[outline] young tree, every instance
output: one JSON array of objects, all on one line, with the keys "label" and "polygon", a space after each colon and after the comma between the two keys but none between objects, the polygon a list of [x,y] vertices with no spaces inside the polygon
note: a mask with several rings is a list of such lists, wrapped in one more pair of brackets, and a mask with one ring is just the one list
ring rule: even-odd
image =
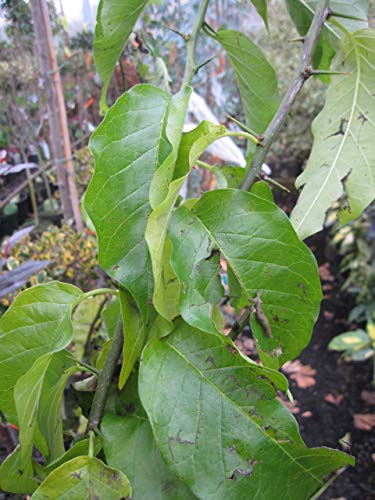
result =
[{"label": "young tree", "polygon": [[[22,292],[0,321],[0,408],[8,420],[20,426],[19,446],[0,467],[0,485],[5,491],[31,493],[35,499],[68,495],[78,498],[198,498],[274,498],[303,499],[317,496],[335,470],[355,462],[352,456],[326,448],[308,449],[302,441],[293,415],[276,399],[279,391],[290,396],[287,381],[279,371],[281,364],[296,357],[309,342],[322,297],[316,261],[301,239],[319,230],[333,201],[342,202],[339,217],[345,221],[355,217],[374,199],[375,151],[372,142],[375,119],[375,34],[366,24],[367,1],[286,1],[301,36],[302,48],[299,68],[283,99],[279,97],[275,73],[258,47],[242,33],[225,29],[215,31],[204,21],[210,0],[202,0],[191,33],[183,36],[187,43],[186,69],[180,90],[174,96],[152,85],[141,84],[128,91],[111,107],[89,143],[95,159],[95,172],[85,197],[85,206],[98,234],[100,265],[115,282],[117,290],[103,289],[85,293],[70,285],[54,282]],[[177,199],[182,185],[206,147],[219,138],[234,135],[223,126],[204,121],[187,134],[182,131],[193,78],[201,64],[196,61],[198,37],[203,32],[217,41],[232,63],[242,99],[246,123],[236,134],[248,140],[247,169],[208,166],[219,179],[221,188],[181,203]],[[308,165],[297,184],[305,187],[290,219],[275,205],[269,186],[260,180],[261,167],[304,82],[319,74],[330,78],[325,107],[313,124],[315,142]],[[96,65],[104,83],[103,109],[109,79],[123,47],[147,1],[100,0],[94,46]],[[72,312],[83,300],[102,293],[116,295],[106,313],[112,319],[108,324],[109,337],[95,367],[82,363],[67,349],[73,337]],[[98,381],[89,402],[82,400],[81,408],[88,418],[86,436],[65,452],[62,436],[61,399],[67,379],[75,372],[85,369]],[[220,279],[220,258],[226,261],[231,302],[243,313],[230,335],[225,337],[219,304],[224,294]],[[249,322],[262,360],[262,367],[238,351],[232,340]],[[267,23],[267,1],[252,2]],[[34,444],[47,461],[43,466],[32,457]],[[102,459],[95,458],[103,447]]]}]

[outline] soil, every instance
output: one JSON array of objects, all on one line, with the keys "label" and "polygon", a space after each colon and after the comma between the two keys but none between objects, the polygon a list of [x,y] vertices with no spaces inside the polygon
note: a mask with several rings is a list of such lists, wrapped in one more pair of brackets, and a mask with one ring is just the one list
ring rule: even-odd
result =
[{"label": "soil", "polygon": [[[300,413],[296,415],[302,436],[309,447],[324,446],[340,449],[339,440],[343,438],[351,443],[349,452],[356,458],[356,466],[349,468],[337,478],[320,498],[325,500],[338,498],[370,500],[375,498],[375,432],[357,429],[354,425],[354,415],[375,413],[375,407],[366,402],[360,395],[365,391],[375,392],[372,386],[372,361],[360,363],[346,363],[339,354],[328,350],[328,344],[334,336],[348,329],[346,319],[352,305],[350,297],[346,297],[340,289],[341,282],[338,271],[338,262],[330,262],[330,275],[334,277],[334,281],[327,281],[321,273],[323,290],[328,286],[333,288],[325,293],[320,316],[315,326],[312,342],[302,353],[299,358],[303,364],[307,364],[316,370],[316,384],[309,388],[298,388],[295,382],[291,380],[291,390],[300,407]],[[320,266],[328,263],[320,244],[325,243],[324,232],[310,242],[310,246],[317,246],[319,250],[314,252]],[[337,404],[324,400],[329,394],[333,395]],[[303,417],[304,412],[311,412],[311,417]]]}]

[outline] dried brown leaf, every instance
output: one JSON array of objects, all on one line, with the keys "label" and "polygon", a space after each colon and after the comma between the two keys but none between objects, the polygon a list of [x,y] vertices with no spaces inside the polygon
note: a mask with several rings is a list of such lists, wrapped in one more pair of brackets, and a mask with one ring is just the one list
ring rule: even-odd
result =
[{"label": "dried brown leaf", "polygon": [[338,405],[343,401],[344,397],[344,396],[340,394],[341,395],[335,396],[334,394],[330,393],[324,397],[324,399],[325,401],[331,404]]},{"label": "dried brown leaf", "polygon": [[361,394],[361,397],[363,401],[370,405],[375,405],[375,391],[370,392],[372,391],[363,390]]},{"label": "dried brown leaf", "polygon": [[354,417],[354,426],[358,429],[362,430],[371,431],[374,426],[375,428],[375,414],[355,414]]}]

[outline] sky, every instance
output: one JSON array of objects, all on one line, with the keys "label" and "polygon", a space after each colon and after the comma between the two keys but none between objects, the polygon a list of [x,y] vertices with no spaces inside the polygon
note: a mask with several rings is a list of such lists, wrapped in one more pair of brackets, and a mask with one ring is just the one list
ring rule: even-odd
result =
[{"label": "sky", "polygon": [[90,15],[93,23],[95,23],[95,18],[96,10],[99,0],[54,0],[56,5],[57,10],[60,11],[60,7],[61,3],[68,23],[68,29],[79,30],[81,29],[85,19],[87,20]]}]

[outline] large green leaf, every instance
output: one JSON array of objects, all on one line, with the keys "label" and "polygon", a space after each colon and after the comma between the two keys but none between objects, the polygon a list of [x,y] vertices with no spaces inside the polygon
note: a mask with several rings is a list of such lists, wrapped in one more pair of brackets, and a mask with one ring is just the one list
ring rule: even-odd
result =
[{"label": "large green leaf", "polygon": [[68,498],[74,500],[84,499],[89,500],[123,500],[131,497],[131,489],[130,484],[126,476],[120,471],[109,467],[95,457],[82,456],[82,457],[75,458],[55,469],[42,483],[32,496],[33,500],[59,499]]},{"label": "large green leaf", "polygon": [[[227,189],[206,193],[191,209],[190,219],[185,207],[176,210],[176,219],[171,226],[176,253],[171,260],[184,288],[180,298],[182,316],[191,324],[207,331],[212,331],[216,326],[207,327],[210,315],[199,321],[199,312],[205,310],[211,313],[213,304],[217,301],[217,256],[213,250],[219,251],[235,275],[249,306],[260,292],[262,311],[270,323],[272,339],[264,327],[260,314],[253,314],[251,320],[252,328],[261,348],[269,352],[282,364],[298,355],[309,342],[313,326],[318,314],[321,297],[321,290],[316,262],[310,251],[298,238],[287,216],[272,202],[257,194]],[[206,272],[210,267],[212,271],[210,282]],[[197,229],[189,231],[189,224]],[[196,257],[191,254],[197,252]]]},{"label": "large green leaf", "polygon": [[273,68],[268,62],[261,51],[247,36],[240,32],[233,30],[220,29],[214,37],[224,48],[233,67],[241,96],[247,125],[259,134],[263,133],[272,119],[280,103],[280,97],[278,91],[276,74]]},{"label": "large green leaf", "polygon": [[332,77],[332,82],[327,92],[325,106],[313,123],[314,145],[305,170],[297,179],[296,186],[303,187],[299,200],[292,214],[291,219],[300,237],[304,238],[322,229],[327,211],[335,201],[343,197],[346,204],[340,215],[341,221],[345,223],[357,217],[373,200],[375,192],[375,150],[373,143],[375,132],[375,32],[371,30],[361,30],[345,37],[334,64],[335,68],[348,73],[347,75]]},{"label": "large green leaf", "polygon": [[54,282],[46,284],[34,287],[22,292],[15,300],[10,308],[0,319],[0,409],[10,421],[17,422],[17,415],[13,395],[14,388],[18,379],[30,369],[36,360],[46,354],[61,351],[68,345],[71,340],[73,333],[71,321],[71,308],[83,293],[79,289],[71,285]]},{"label": "large green leaf", "polygon": [[[327,22],[324,27],[323,31],[314,54],[313,61],[315,68],[328,69],[337,48],[339,40],[343,34],[335,27]],[[307,32],[310,26],[315,11],[318,4],[318,0],[286,0],[287,7],[291,17],[299,33],[304,36]],[[365,20],[367,18],[368,6],[368,0],[356,0],[349,2],[346,0],[336,0],[330,1],[331,11]],[[369,24],[365,21],[359,21],[351,19],[339,18],[340,22],[350,31],[366,28]]]},{"label": "large green leaf", "polygon": [[113,278],[120,282],[132,294],[138,305],[144,321],[147,315],[148,301],[152,296],[152,272],[150,259],[144,235],[148,218],[151,212],[149,197],[150,185],[156,170],[163,162],[172,149],[167,140],[165,129],[170,96],[159,89],[150,85],[138,85],[123,95],[108,112],[105,118],[91,138],[90,146],[95,158],[95,172],[85,196],[85,205],[98,234],[99,246],[99,261],[104,270]]},{"label": "large green leaf", "polygon": [[139,401],[137,382],[139,377],[133,376],[127,384],[125,389],[115,395],[115,401],[113,409],[116,413],[106,413],[101,424],[104,452],[108,465],[124,472],[131,482],[134,500],[157,500],[176,499],[187,500],[194,497],[186,486],[174,476],[165,464],[156,445],[148,418]]},{"label": "large green leaf", "polygon": [[[179,314],[177,302],[178,296],[178,285],[174,279],[173,273],[169,265],[169,259],[165,259],[166,243],[166,235],[172,212],[179,192],[191,169],[198,158],[212,142],[226,135],[227,130],[222,126],[203,121],[198,127],[183,135],[180,145],[172,178],[165,199],[154,210],[149,219],[146,234],[147,242],[151,253],[155,283],[153,300],[156,310],[165,318],[170,320]],[[153,183],[153,189],[163,189],[163,182]]]},{"label": "large green leaf", "polygon": [[100,105],[102,112],[106,110],[106,94],[108,86],[112,73],[127,40],[139,16],[146,5],[148,0],[128,0],[119,2],[115,0],[100,0],[97,12],[97,22],[95,30],[94,45],[94,56],[96,68],[104,84],[102,96]]},{"label": "large green leaf", "polygon": [[176,331],[164,339],[152,341],[145,349],[142,358],[139,383],[141,400],[150,420],[156,441],[167,464],[177,475],[183,479],[197,496],[203,499],[250,498],[307,499],[320,487],[326,474],[347,464],[353,464],[353,458],[342,453],[327,449],[307,449],[300,438],[295,420],[289,412],[276,398],[278,390],[287,391],[287,382],[280,373],[248,362],[235,351],[229,350],[224,338],[206,334],[185,324],[181,321],[176,321]]}]

